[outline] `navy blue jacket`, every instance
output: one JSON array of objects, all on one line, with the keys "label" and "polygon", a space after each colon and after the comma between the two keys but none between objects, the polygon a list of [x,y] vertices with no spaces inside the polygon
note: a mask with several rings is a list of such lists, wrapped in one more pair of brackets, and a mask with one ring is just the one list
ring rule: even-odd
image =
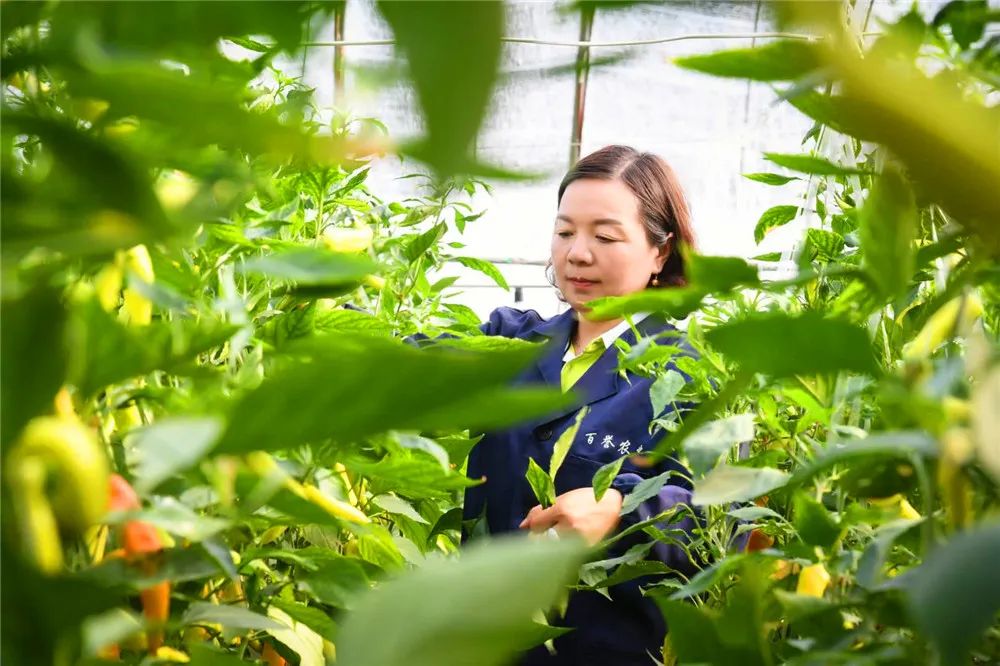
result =
[{"label": "navy blue jacket", "polygon": [[[625,378],[618,373],[617,348],[606,350],[573,387],[583,397],[575,406],[499,432],[487,433],[469,456],[468,477],[478,479],[486,476],[486,483],[466,490],[463,518],[469,523],[484,516],[489,534],[519,531],[518,525],[537,501],[525,477],[529,457],[547,470],[555,440],[571,425],[582,404],[590,407],[555,481],[557,495],[591,485],[595,471],[627,453],[651,451],[664,433],[648,433],[653,416],[649,393],[652,380],[627,371]],[[654,602],[642,596],[639,587],[649,579],[636,579],[608,588],[612,601],[595,592],[582,591],[571,594],[564,624],[576,629],[553,642],[559,655],[551,658],[543,645],[522,656],[521,666],[594,664],[624,666],[653,663],[649,655],[659,656],[666,630],[661,614]],[[542,357],[515,379],[515,384],[560,386],[561,361],[577,323],[572,310],[545,321],[537,313],[503,307],[495,310],[481,329],[487,334],[547,343]],[[658,494],[624,517],[619,529],[690,500],[690,485],[676,475]],[[626,495],[641,480],[671,470],[689,473],[673,458],[651,468],[641,468],[626,459],[613,486]],[[694,567],[681,548],[658,543],[650,554],[677,570],[690,574]],[[635,325],[644,337],[676,329],[655,313]],[[637,537],[621,539],[608,555],[615,556],[646,536],[641,534]],[[689,517],[669,527],[690,533],[695,525]],[[631,329],[620,338],[632,345],[637,341]],[[676,337],[666,336],[659,344],[678,344]]]}]

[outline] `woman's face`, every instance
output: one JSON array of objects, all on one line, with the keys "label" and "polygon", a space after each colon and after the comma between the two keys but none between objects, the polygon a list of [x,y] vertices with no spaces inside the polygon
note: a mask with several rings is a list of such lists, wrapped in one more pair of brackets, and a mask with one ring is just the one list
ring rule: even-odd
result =
[{"label": "woman's face", "polygon": [[564,192],[557,214],[551,248],[551,258],[557,286],[569,304],[577,311],[588,311],[582,304],[600,297],[627,295],[644,289],[653,274],[660,272],[670,249],[660,250],[650,243],[640,217],[639,202],[625,184],[617,180],[580,179],[571,183]]}]

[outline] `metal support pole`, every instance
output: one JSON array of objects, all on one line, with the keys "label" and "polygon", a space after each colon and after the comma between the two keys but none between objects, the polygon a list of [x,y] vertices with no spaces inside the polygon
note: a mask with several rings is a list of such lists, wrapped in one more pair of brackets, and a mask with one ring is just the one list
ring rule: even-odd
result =
[{"label": "metal support pole", "polygon": [[343,105],[345,90],[345,51],[344,47],[346,4],[346,0],[334,4],[334,39],[337,44],[334,48],[333,64],[334,84],[334,105]]},{"label": "metal support pole", "polygon": [[[570,146],[569,165],[570,169],[578,161],[580,156],[586,97],[586,90],[590,59],[590,46],[579,46],[576,61],[576,80],[574,100],[573,122]],[[593,24],[595,12],[594,4],[583,3],[581,7],[580,42],[589,42]]]}]

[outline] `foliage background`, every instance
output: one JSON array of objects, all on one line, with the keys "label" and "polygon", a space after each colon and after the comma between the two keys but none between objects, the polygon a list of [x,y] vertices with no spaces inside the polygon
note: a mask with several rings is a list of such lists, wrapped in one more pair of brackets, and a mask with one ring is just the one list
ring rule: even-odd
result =
[{"label": "foliage background", "polygon": [[[106,657],[112,644],[126,662],[178,658],[214,664],[270,658],[302,663],[504,663],[514,649],[550,639],[558,630],[531,621],[534,611],[557,601],[565,583],[594,587],[641,574],[664,574],[638,550],[611,562],[571,541],[494,543],[458,556],[464,461],[478,431],[549,411],[565,397],[504,386],[535,352],[529,345],[478,336],[476,314],[450,301],[449,281],[428,278],[447,261],[462,263],[503,284],[496,270],[441,239],[477,221],[468,198],[499,172],[471,152],[496,78],[503,31],[503,7],[488,3],[381,3],[425,119],[426,136],[397,146],[376,121],[342,116],[321,122],[306,87],[278,72],[267,90],[252,84],[280,52],[296,50],[312,17],[336,11],[336,6],[305,3],[189,4],[4,3],[3,100],[3,652],[14,663],[74,663]],[[663,660],[692,663],[988,661],[997,657],[998,428],[996,189],[1000,174],[996,39],[985,32],[997,14],[984,3],[950,3],[935,16],[908,13],[863,51],[840,19],[841,3],[782,4],[776,20],[823,37],[678,60],[677,65],[708,74],[769,82],[814,122],[799,155],[770,154],[775,174],[754,176],[764,187],[795,176],[823,224],[806,234],[792,279],[762,282],[755,267],[736,258],[693,257],[689,287],[596,304],[608,317],[655,308],[684,319],[702,358],[683,367],[694,381],[678,384],[654,345],[622,350],[622,363],[657,376],[652,403],[699,402],[682,420],[669,411],[661,454],[675,452],[689,463],[706,520],[692,547],[713,563],[691,581],[666,574],[651,590],[672,627]],[[66,486],[101,495],[106,479],[54,454],[41,457],[49,486],[25,493],[23,426],[47,412],[64,386],[78,420],[93,433],[110,468],[130,480],[144,501],[139,512],[112,512],[88,527],[75,524],[56,489]],[[390,150],[420,158],[434,173],[421,197],[385,201],[366,184],[369,156]],[[113,557],[121,525],[138,520],[160,529],[163,549],[142,557]],[[62,566],[45,574],[33,534],[46,520],[58,523]],[[140,591],[169,581],[171,604],[163,626],[141,614]],[[817,159],[817,146],[835,132],[847,137],[852,163]],[[759,238],[786,222],[801,193],[760,216]],[[417,332],[458,338],[423,352],[393,340]],[[261,55],[236,64],[219,54],[222,37]],[[757,535],[752,552],[731,552],[732,529]],[[158,630],[177,653],[144,649]],[[671,539],[652,522],[638,526],[652,538]],[[750,457],[738,458],[739,443],[750,440]]]}]

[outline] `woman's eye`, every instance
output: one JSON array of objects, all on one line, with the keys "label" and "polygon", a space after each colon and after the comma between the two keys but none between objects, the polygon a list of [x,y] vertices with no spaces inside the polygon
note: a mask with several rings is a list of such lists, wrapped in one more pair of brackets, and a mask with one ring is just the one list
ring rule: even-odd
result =
[{"label": "woman's eye", "polygon": [[616,239],[604,236],[597,236],[598,241],[602,242],[603,243],[607,243],[616,242]]},{"label": "woman's eye", "polygon": [[566,231],[561,231],[556,233],[556,235],[561,238],[568,238],[572,236],[572,232]]}]

